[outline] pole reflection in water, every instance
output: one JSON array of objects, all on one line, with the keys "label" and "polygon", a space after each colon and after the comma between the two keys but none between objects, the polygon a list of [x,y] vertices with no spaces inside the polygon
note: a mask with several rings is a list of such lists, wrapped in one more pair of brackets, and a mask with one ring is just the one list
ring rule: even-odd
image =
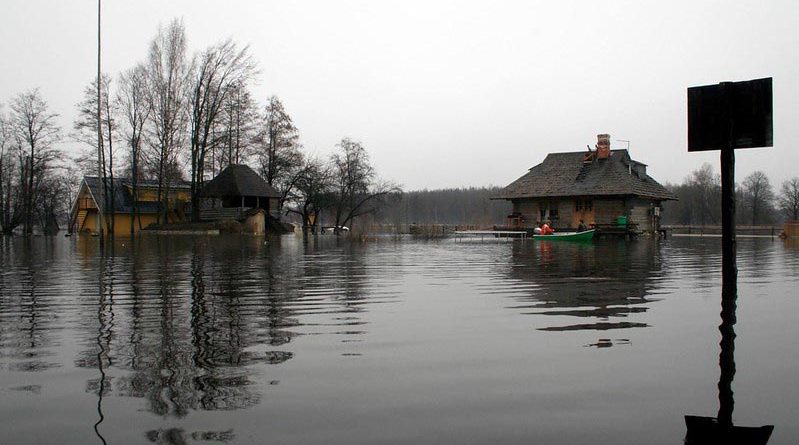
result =
[{"label": "pole reflection in water", "polygon": [[106,391],[106,375],[104,367],[106,360],[111,367],[109,353],[113,326],[113,275],[109,273],[109,269],[113,269],[113,245],[111,245],[112,253],[108,258],[103,251],[100,258],[101,264],[98,280],[98,327],[96,340],[98,349],[96,357],[98,369],[100,376],[96,391],[98,396],[97,406],[98,420],[93,426],[95,433],[104,445],[107,442],[99,429],[105,418],[102,407],[103,398]]},{"label": "pole reflection in water", "polygon": [[687,430],[685,443],[689,445],[723,444],[758,445],[767,443],[775,426],[769,425],[758,427],[733,426],[732,416],[734,407],[734,397],[732,385],[736,370],[734,355],[736,334],[734,327],[736,323],[737,295],[737,273],[736,269],[730,270],[730,264],[724,264],[725,272],[723,274],[721,324],[719,328],[722,336],[720,344],[721,351],[719,356],[720,376],[718,385],[719,395],[719,410],[716,418],[686,415],[685,419]]}]

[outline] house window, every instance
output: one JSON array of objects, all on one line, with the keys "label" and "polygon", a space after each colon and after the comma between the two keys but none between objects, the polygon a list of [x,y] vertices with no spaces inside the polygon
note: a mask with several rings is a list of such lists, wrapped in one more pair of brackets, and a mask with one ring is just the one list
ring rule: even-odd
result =
[{"label": "house window", "polygon": [[540,221],[553,220],[558,219],[558,204],[555,202],[544,202],[539,204],[540,216]]},{"label": "house window", "polygon": [[592,201],[587,199],[585,200],[581,200],[577,199],[579,200],[575,200],[575,211],[578,212],[584,211],[588,212],[592,211]]}]

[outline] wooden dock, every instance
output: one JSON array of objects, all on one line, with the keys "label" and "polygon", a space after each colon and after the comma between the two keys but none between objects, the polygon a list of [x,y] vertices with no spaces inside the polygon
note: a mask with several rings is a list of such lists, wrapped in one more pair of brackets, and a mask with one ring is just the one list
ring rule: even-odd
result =
[{"label": "wooden dock", "polygon": [[526,231],[497,230],[466,230],[464,231],[455,231],[453,234],[459,238],[469,236],[479,237],[482,239],[486,237],[499,238],[518,238],[523,240],[527,239],[528,235]]}]

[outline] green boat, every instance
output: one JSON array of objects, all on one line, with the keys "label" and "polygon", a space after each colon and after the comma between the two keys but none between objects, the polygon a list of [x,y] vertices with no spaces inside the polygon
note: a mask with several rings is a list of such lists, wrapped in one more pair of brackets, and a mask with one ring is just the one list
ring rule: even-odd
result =
[{"label": "green boat", "polygon": [[594,238],[595,229],[585,231],[581,232],[569,232],[555,233],[547,235],[542,235],[536,234],[532,237],[537,240],[566,241],[581,241],[583,242],[590,241]]}]

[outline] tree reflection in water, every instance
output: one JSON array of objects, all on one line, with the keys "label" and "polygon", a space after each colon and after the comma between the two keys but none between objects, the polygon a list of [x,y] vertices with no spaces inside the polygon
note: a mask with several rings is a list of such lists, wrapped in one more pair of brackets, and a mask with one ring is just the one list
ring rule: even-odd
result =
[{"label": "tree reflection in water", "polygon": [[[257,351],[260,344],[285,345],[294,336],[284,328],[295,325],[282,303],[292,298],[280,284],[281,274],[271,270],[272,262],[253,261],[255,244],[245,240],[230,247],[209,249],[206,242],[175,238],[156,239],[130,243],[114,252],[103,263],[96,322],[83,327],[95,332],[96,341],[81,352],[75,363],[80,367],[99,369],[103,375],[111,365],[118,375],[88,382],[88,390],[102,396],[113,390],[120,396],[144,398],[148,404],[147,409],[156,415],[182,418],[193,410],[232,410],[246,408],[259,402],[261,395],[253,389],[250,366],[260,363],[279,364],[293,357],[289,351]],[[268,298],[264,307],[252,300],[266,285],[283,298]],[[119,300],[116,318],[110,302]],[[173,437],[172,433],[158,433],[154,437]],[[258,326],[267,325],[265,338]]]},{"label": "tree reflection in water", "polygon": [[[95,396],[97,412],[84,420],[102,442],[126,431],[113,430],[122,423],[160,421],[175,422],[160,427],[148,425],[145,439],[158,443],[179,443],[202,440],[229,441],[236,436],[226,425],[214,428],[189,428],[191,411],[217,411],[246,409],[260,402],[268,389],[280,384],[280,378],[268,374],[294,357],[291,344],[298,335],[319,335],[341,345],[340,356],[360,356],[359,343],[366,332],[362,316],[368,304],[390,301],[396,296],[390,279],[401,280],[396,269],[368,263],[360,245],[336,244],[336,239],[313,240],[305,245],[294,239],[251,237],[161,237],[120,238],[100,250],[96,238],[79,236],[67,239],[3,239],[0,243],[0,310],[0,369],[11,373],[49,370],[70,361],[82,372],[71,372],[67,383],[77,383],[78,390]],[[8,385],[8,390],[44,393],[54,383],[45,376]],[[132,407],[153,415],[120,417],[120,410]],[[369,280],[374,267],[380,267],[381,280]],[[115,398],[140,399],[143,403],[119,400]]]},{"label": "tree reflection in water", "polygon": [[[59,322],[59,314],[48,309],[60,295],[52,290],[53,278],[47,275],[42,265],[52,262],[55,255],[53,241],[47,240],[43,243],[34,243],[31,238],[18,238],[2,237],[2,255],[0,262],[3,266],[0,276],[0,323],[0,359],[9,359],[8,370],[19,372],[39,372],[62,366],[52,359],[59,344],[53,333],[53,326]],[[27,389],[36,390],[37,385],[26,385]],[[20,386],[19,390],[26,390]]]},{"label": "tree reflection in water", "polygon": [[169,429],[161,429],[148,431],[145,436],[149,442],[166,445],[181,445],[190,443],[190,440],[196,442],[203,441],[207,441],[225,443],[235,440],[235,435],[232,430],[220,431],[201,431],[186,433],[183,429],[177,428],[171,428]]}]

